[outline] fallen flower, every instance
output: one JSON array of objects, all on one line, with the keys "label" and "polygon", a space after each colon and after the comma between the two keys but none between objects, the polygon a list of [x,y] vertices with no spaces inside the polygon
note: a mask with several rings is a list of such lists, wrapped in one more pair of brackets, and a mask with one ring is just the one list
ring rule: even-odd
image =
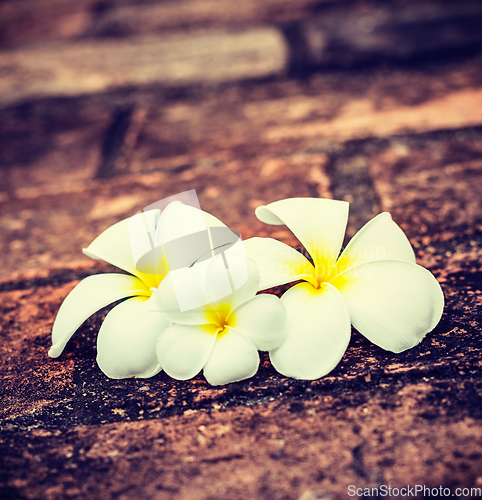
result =
[{"label": "fallen flower", "polygon": [[257,262],[261,277],[260,290],[300,280],[303,280],[288,290],[281,298],[287,310],[287,326],[285,339],[280,347],[270,351],[271,362],[280,373],[300,379],[316,379],[329,373],[339,362],[346,350],[350,339],[351,324],[373,343],[387,350],[398,353],[417,345],[440,321],[444,305],[443,293],[433,274],[416,264],[413,250],[402,230],[393,221],[389,213],[382,213],[367,223],[352,239],[340,255],[348,216],[348,202],[310,198],[291,198],[256,208],[256,216],[265,223],[279,225],[285,224],[305,247],[311,259],[287,245],[271,238],[252,238],[244,242],[246,254]]},{"label": "fallen flower", "polygon": [[[184,271],[189,278],[184,281],[190,288],[190,293],[204,305],[182,312],[178,300],[179,296],[169,274],[160,284],[156,296],[156,304],[164,316],[174,323],[161,333],[157,346],[157,353],[160,365],[165,372],[175,379],[184,380],[192,378],[202,370],[207,381],[213,385],[225,384],[250,378],[256,373],[259,365],[259,356],[257,350],[271,350],[280,346],[284,335],[286,320],[285,308],[277,296],[265,294],[256,296],[259,284],[259,274],[256,264],[243,256],[239,257],[237,263],[234,255],[230,255],[230,268],[227,274],[222,256],[218,255],[205,266],[194,266]],[[224,280],[235,281],[231,278],[238,268],[247,268],[247,280],[232,293],[219,300],[213,300],[212,292]]]},{"label": "fallen flower", "polygon": [[[179,245],[159,245],[190,235],[199,230],[200,216],[204,227],[226,227],[212,215],[175,200],[163,210],[149,210],[119,222],[105,230],[83,252],[91,258],[103,260],[125,271],[130,274],[109,273],[90,276],[81,281],[69,294],[60,307],[52,329],[52,346],[49,351],[49,357],[58,357],[73,334],[87,318],[99,310],[121,299],[127,299],[114,307],[107,315],[100,328],[97,340],[97,362],[101,370],[109,377],[114,379],[133,377],[145,378],[153,376],[162,370],[156,355],[156,344],[161,334],[171,323],[161,314],[155,311],[155,299],[153,294],[169,270],[184,265],[186,259],[193,259],[192,245],[186,252],[179,252]],[[146,228],[151,228],[155,233],[154,250],[142,262],[142,272],[139,268],[140,256],[146,257],[137,246],[132,246],[132,234],[139,238],[146,233]]]}]

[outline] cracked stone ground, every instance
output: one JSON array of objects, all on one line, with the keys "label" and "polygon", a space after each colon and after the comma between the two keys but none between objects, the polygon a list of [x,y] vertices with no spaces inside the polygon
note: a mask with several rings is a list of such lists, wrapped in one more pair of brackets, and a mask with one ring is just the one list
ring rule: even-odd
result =
[{"label": "cracked stone ground", "polygon": [[[471,497],[482,497],[482,248],[482,10],[477,2],[389,2],[385,3],[269,0],[260,5],[253,2],[143,2],[45,1],[40,8],[31,0],[5,1],[0,6],[0,256],[0,499],[204,499],[333,500],[350,498],[348,487],[413,486],[467,488]],[[251,380],[211,388],[201,375],[182,383],[162,373],[150,379],[109,380],[96,365],[96,335],[108,308],[87,319],[56,361],[47,356],[53,319],[66,294],[85,276],[114,270],[111,266],[88,259],[80,252],[104,229],[156,200],[195,188],[202,207],[241,232],[242,237],[269,236],[297,245],[288,229],[263,225],[253,214],[256,206],[292,196],[330,197],[351,202],[348,237],[378,212],[389,211],[408,236],[420,263],[437,276],[447,301],[441,322],[417,347],[398,355],[381,350],[353,330],[350,345],[339,365],[327,377],[314,381],[299,381],[279,375],[262,352],[260,370]]]}]

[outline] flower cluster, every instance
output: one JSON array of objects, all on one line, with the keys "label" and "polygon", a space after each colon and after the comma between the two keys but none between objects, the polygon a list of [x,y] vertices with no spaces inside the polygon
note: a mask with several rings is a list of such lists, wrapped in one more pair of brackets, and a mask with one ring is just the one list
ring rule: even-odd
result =
[{"label": "flower cluster", "polygon": [[[284,375],[301,379],[316,379],[329,373],[340,361],[348,346],[352,325],[373,343],[396,354],[415,346],[436,326],[442,315],[444,300],[440,286],[431,273],[416,264],[413,250],[407,238],[388,213],[383,213],[366,223],[341,252],[348,215],[348,203],[326,199],[294,198],[275,202],[256,210],[257,217],[266,224],[286,225],[307,250],[301,252],[275,239],[254,237],[243,242],[218,219],[198,208],[174,200],[162,210],[149,210],[113,225],[96,238],[84,252],[89,257],[106,261],[127,273],[93,275],[81,281],[64,300],[53,325],[50,357],[58,357],[73,334],[86,319],[101,308],[123,299],[107,315],[99,331],[97,342],[97,361],[101,370],[110,378],[151,377],[163,370],[174,379],[187,380],[202,371],[207,381],[213,385],[224,384],[249,378],[256,373],[259,363],[258,350],[266,350],[275,369]],[[292,282],[298,282],[279,297],[256,292]]]}]

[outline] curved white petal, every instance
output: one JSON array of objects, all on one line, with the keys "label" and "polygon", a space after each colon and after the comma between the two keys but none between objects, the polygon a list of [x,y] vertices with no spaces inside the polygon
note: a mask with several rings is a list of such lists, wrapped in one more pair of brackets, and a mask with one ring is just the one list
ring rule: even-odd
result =
[{"label": "curved white petal", "polygon": [[155,240],[156,228],[160,215],[160,211],[156,208],[155,210],[141,211],[132,216],[128,221],[128,229],[129,245],[132,255],[135,268],[139,273],[151,275],[160,274],[165,275],[167,272],[162,246],[155,246]]},{"label": "curved white petal", "polygon": [[155,243],[162,244],[172,240],[181,238],[201,231],[205,231],[207,227],[201,210],[195,207],[183,203],[179,201],[172,201],[162,212],[156,228]]},{"label": "curved white petal", "polygon": [[444,298],[440,285],[429,271],[415,264],[401,261],[375,261],[350,268],[332,281],[342,295],[348,307],[352,323],[357,330],[378,346],[397,353],[408,349],[418,344],[428,332],[435,328],[441,317],[444,305]]},{"label": "curved white petal", "polygon": [[163,244],[169,241],[185,237],[205,230],[212,227],[221,228],[226,228],[226,225],[216,217],[196,207],[177,201],[173,201],[163,210],[157,225],[155,238],[156,244]]},{"label": "curved white petal", "polygon": [[391,216],[387,211],[376,216],[361,228],[350,241],[338,259],[335,269],[331,271],[331,276],[335,276],[349,267],[367,262],[382,260],[398,260],[415,263],[415,255],[411,245],[408,239],[400,227],[393,221]]},{"label": "curved white petal", "polygon": [[169,322],[159,311],[155,310],[152,298],[148,300],[142,297],[134,297],[114,307],[107,315],[99,331],[97,342],[97,361],[100,368],[108,377],[115,379],[138,377],[143,378],[152,377],[162,369],[156,355],[156,345],[161,334],[169,326]]},{"label": "curved white petal", "polygon": [[285,224],[294,234],[305,247],[314,261],[317,275],[321,277],[327,276],[337,260],[343,242],[348,216],[349,205],[347,202],[327,199],[309,198],[292,198],[275,202],[265,206],[258,207],[255,213],[261,221],[271,224]]},{"label": "curved white petal", "polygon": [[130,275],[108,273],[90,276],[81,281],[67,296],[61,306],[54,321],[52,332],[52,346],[48,353],[52,358],[59,357],[68,341],[83,322],[93,314],[104,307],[118,300],[131,296],[147,296],[151,293],[140,279]]},{"label": "curved white petal", "polygon": [[291,288],[282,296],[281,300],[285,305],[287,313],[287,321],[286,334],[282,344],[279,348],[270,352],[270,359],[276,370],[284,375],[300,379],[314,380],[327,374],[338,364],[346,350],[350,339],[351,328],[349,315],[343,300],[338,291],[329,284],[322,284],[320,289],[314,289],[309,283],[301,283]]},{"label": "curved white petal", "polygon": [[178,380],[186,380],[192,378],[202,370],[213,349],[216,339],[216,335],[213,331],[201,326],[172,325],[163,332],[160,337],[157,344],[156,351],[159,362],[163,370],[170,376]]},{"label": "curved white petal", "polygon": [[260,278],[259,290],[263,290],[284,284],[299,280],[304,280],[314,284],[316,283],[313,266],[305,256],[291,247],[277,240],[270,238],[265,238],[255,237],[244,241],[244,246],[247,257],[255,261],[258,266]]},{"label": "curved white petal", "polygon": [[215,227],[227,227],[222,221],[213,215],[205,211],[201,210],[206,226],[210,228]]},{"label": "curved white petal", "polygon": [[212,352],[204,368],[203,372],[206,379],[211,385],[221,385],[246,379],[252,377],[257,371],[259,364],[259,356],[256,348],[252,342],[234,329],[228,329],[228,332],[218,335]]},{"label": "curved white petal", "polygon": [[258,350],[271,350],[280,346],[284,336],[286,325],[286,312],[285,307],[279,298],[273,295],[261,294],[248,300],[235,308],[227,317],[227,323],[252,341]]},{"label": "curved white petal", "polygon": [[140,278],[150,287],[157,286],[162,277],[154,274],[147,274],[142,272],[136,267],[136,263],[133,256],[133,250],[131,244],[136,248],[136,238],[131,242],[131,235],[144,231],[144,222],[157,217],[158,211],[151,211],[149,212],[144,212],[145,217],[138,214],[133,217],[125,219],[109,227],[96,238],[87,248],[83,249],[83,253],[93,259],[103,260]]}]

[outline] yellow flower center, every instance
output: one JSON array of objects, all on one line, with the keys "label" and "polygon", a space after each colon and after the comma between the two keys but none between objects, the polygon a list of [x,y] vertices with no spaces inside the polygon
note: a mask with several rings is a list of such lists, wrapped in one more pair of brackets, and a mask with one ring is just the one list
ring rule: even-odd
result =
[{"label": "yellow flower center", "polygon": [[144,284],[149,291],[148,296],[150,297],[154,291],[159,285],[166,275],[164,274],[151,274],[139,273],[138,275],[140,279]]},{"label": "yellow flower center", "polygon": [[208,332],[213,334],[217,333],[218,337],[227,333],[228,327],[232,325],[234,318],[226,319],[231,311],[231,306],[226,304],[219,304],[216,308],[212,308],[208,310],[206,314],[206,318],[209,323],[203,326]]},{"label": "yellow flower center", "polygon": [[320,288],[324,282],[328,281],[324,268],[320,268],[319,266],[311,265],[311,268],[307,274],[308,275],[305,279],[308,283],[312,285],[314,289],[320,289]]}]

